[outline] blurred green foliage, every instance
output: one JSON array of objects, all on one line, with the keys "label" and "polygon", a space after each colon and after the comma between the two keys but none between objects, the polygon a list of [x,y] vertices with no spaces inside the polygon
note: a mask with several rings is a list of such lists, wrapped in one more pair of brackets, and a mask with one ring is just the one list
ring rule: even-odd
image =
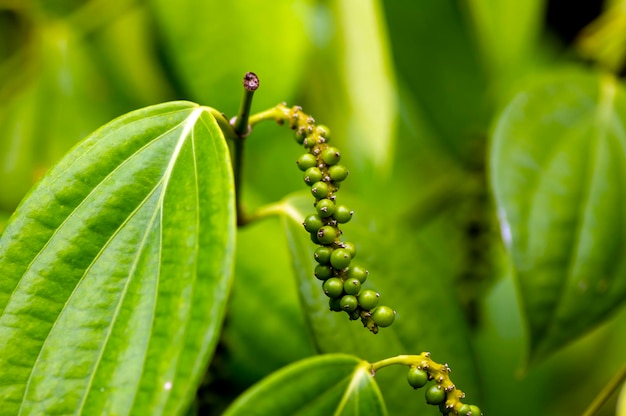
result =
[{"label": "blurred green foliage", "polygon": [[[174,99],[189,99],[234,115],[241,95],[240,79],[245,71],[255,71],[262,81],[253,106],[253,112],[283,101],[301,106],[329,128],[351,174],[341,192],[357,211],[345,232],[358,245],[360,259],[372,272],[371,282],[399,312],[397,323],[374,337],[353,322],[318,314],[321,290],[310,291],[313,244],[301,241],[289,220],[250,225],[240,231],[234,285],[220,345],[197,400],[200,414],[218,414],[249,385],[295,360],[326,352],[350,352],[369,360],[430,350],[435,358],[450,363],[460,386],[487,415],[580,414],[624,362],[626,327],[623,312],[617,313],[623,299],[624,266],[610,267],[611,258],[588,259],[573,247],[550,265],[560,272],[532,287],[523,283],[543,254],[518,245],[506,246],[500,240],[498,214],[527,203],[535,222],[511,224],[511,230],[533,233],[534,242],[552,236],[551,223],[577,229],[579,218],[587,218],[588,232],[555,240],[554,244],[593,245],[600,251],[609,246],[613,259],[624,258],[626,235],[624,224],[626,145],[622,79],[613,79],[616,99],[608,104],[594,95],[600,81],[623,71],[623,49],[609,48],[624,27],[598,22],[580,43],[562,43],[545,20],[547,1],[441,0],[297,0],[229,2],[212,0],[35,1],[0,0],[0,230],[33,183],[77,141],[109,120],[132,109]],[[299,154],[288,131],[261,124],[247,141],[243,199],[250,210],[301,190],[303,184],[294,162]],[[584,264],[586,275],[600,269],[612,301],[605,305],[603,292],[593,301],[604,306],[591,320],[572,316],[577,330],[542,349],[540,361],[527,365],[543,333],[536,329],[551,324],[550,311],[537,311],[532,303],[549,285],[553,301],[577,283],[567,281],[571,264]],[[601,140],[606,129],[612,131],[610,189],[595,196],[593,207],[578,194],[592,191],[557,187],[564,181],[593,181],[593,166],[580,161],[551,164],[560,155],[586,155],[588,140]],[[391,370],[378,381],[391,414],[439,414],[409,389],[396,388],[396,380],[405,376]],[[588,106],[586,114],[609,112],[608,120],[592,120],[593,129],[578,128],[576,108],[581,103]],[[542,153],[552,138],[563,139],[574,130],[581,134],[552,159]],[[513,98],[526,101],[536,85],[542,85],[547,95],[532,96],[537,106],[529,110],[507,107]],[[524,167],[545,181],[547,194],[525,188]],[[513,132],[492,138],[508,151],[490,153],[490,140],[496,124]],[[562,93],[552,85],[558,80],[568,90],[583,89],[588,98]],[[562,80],[563,67],[579,70],[582,79]],[[614,2],[607,21],[614,22],[620,2]],[[573,199],[550,199],[552,192],[573,195]],[[604,415],[614,414],[614,399],[602,409]],[[510,144],[509,136],[519,137],[519,148]],[[610,218],[614,228],[607,230],[603,217]],[[541,154],[535,159],[525,146]],[[538,212],[535,198],[544,199]],[[547,120],[559,124],[546,129]]]}]

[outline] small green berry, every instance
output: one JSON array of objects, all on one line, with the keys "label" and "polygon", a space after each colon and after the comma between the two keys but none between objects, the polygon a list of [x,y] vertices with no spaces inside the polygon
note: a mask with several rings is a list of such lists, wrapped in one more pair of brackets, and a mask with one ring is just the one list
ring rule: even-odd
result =
[{"label": "small green berry", "polygon": [[361,282],[361,284],[365,282],[369,273],[366,269],[361,266],[357,265],[353,265],[348,269],[347,276],[350,278],[355,278]]},{"label": "small green berry", "polygon": [[361,284],[358,279],[350,278],[344,282],[344,292],[349,295],[357,295],[361,289]]},{"label": "small green berry", "polygon": [[320,181],[318,181],[312,185],[311,192],[316,199],[323,199],[327,197],[329,193],[329,188],[327,183]]},{"label": "small green berry", "polygon": [[426,390],[425,395],[427,403],[433,405],[438,405],[446,400],[446,393],[441,385],[437,384],[432,386]]},{"label": "small green berry", "polygon": [[347,206],[343,205],[337,205],[333,214],[333,218],[339,223],[345,223],[349,222],[352,217],[354,212],[350,210]]},{"label": "small green berry", "polygon": [[320,246],[315,250],[314,257],[315,259],[318,263],[323,265],[330,264],[330,257],[333,250],[329,247],[324,246]]},{"label": "small green berry", "polygon": [[317,161],[316,157],[312,154],[308,153],[305,153],[298,158],[296,162],[300,170],[305,171],[310,168],[314,167],[317,165]]},{"label": "small green berry", "polygon": [[307,134],[306,129],[302,127],[299,127],[295,132],[295,136],[294,134],[295,139],[298,144],[303,144],[305,137],[306,139]]},{"label": "small green berry", "polygon": [[459,409],[458,411],[458,415],[461,416],[466,416],[470,415],[471,416],[471,406],[467,404],[463,404]]},{"label": "small green berry", "polygon": [[321,170],[317,167],[310,167],[305,170],[303,178],[305,183],[310,186],[322,180],[322,174]]},{"label": "small green berry", "polygon": [[320,125],[317,126],[316,131],[319,136],[323,137],[327,140],[331,139],[330,138],[330,131],[328,127],[320,124]]},{"label": "small green berry", "polygon": [[341,302],[340,298],[332,298],[330,299],[329,300],[329,306],[330,310],[335,312],[339,312],[343,311],[343,310],[340,303]]},{"label": "small green berry", "polygon": [[340,248],[333,251],[330,257],[330,262],[333,267],[338,270],[344,269],[350,264],[351,258],[350,253],[345,248]]},{"label": "small green berry", "polygon": [[330,244],[334,241],[336,237],[336,233],[335,229],[331,226],[325,225],[327,226],[323,226],[318,230],[317,234],[317,238],[321,245],[322,244]]},{"label": "small green berry", "polygon": [[341,298],[340,304],[343,311],[344,310],[347,312],[352,312],[356,310],[358,306],[358,302],[356,297],[352,295],[346,295]]},{"label": "small green berry", "polygon": [[325,280],[333,276],[333,272],[330,266],[326,265],[317,265],[315,268],[314,273],[315,277],[320,280]]},{"label": "small green berry", "polygon": [[318,231],[323,225],[322,219],[318,215],[314,214],[311,214],[305,218],[303,224],[306,230],[310,233],[317,233]]},{"label": "small green berry", "polygon": [[440,403],[438,407],[441,414],[445,416],[451,414],[453,407],[447,407],[445,400],[444,402]]},{"label": "small green berry", "polygon": [[316,233],[310,233],[310,240],[315,244],[322,244],[319,241],[319,240]]},{"label": "small green berry", "polygon": [[341,244],[343,244],[343,248],[347,250],[350,254],[350,255],[353,260],[356,256],[356,248],[354,244],[350,242],[345,242]]},{"label": "small green berry", "polygon": [[321,154],[321,159],[328,165],[334,165],[338,163],[340,159],[340,153],[338,149],[334,147],[327,147]]},{"label": "small green berry", "polygon": [[318,201],[316,205],[316,209],[320,217],[325,218],[332,216],[335,210],[335,203],[329,199],[322,199]]},{"label": "small green berry", "polygon": [[423,387],[428,381],[428,376],[427,372],[419,368],[412,366],[408,372],[407,379],[409,384],[415,389]]},{"label": "small green berry", "polygon": [[343,291],[343,282],[340,278],[336,277],[332,277],[328,279],[323,283],[323,288],[324,292],[328,297],[333,298],[338,298],[342,295]]},{"label": "small green berry", "polygon": [[394,322],[395,318],[396,312],[389,307],[385,306],[379,306],[372,312],[372,318],[378,327],[385,327],[390,326]]},{"label": "small green berry", "polygon": [[[361,308],[368,311],[376,307],[378,303],[380,295],[375,291],[370,289],[366,289],[361,292],[358,296],[359,306],[360,304]],[[344,286],[345,288],[345,283]]]},{"label": "small green berry", "polygon": [[328,170],[328,173],[330,177],[333,181],[340,182],[346,179],[349,173],[349,172],[345,166],[341,165],[337,164],[339,165],[330,166]]},{"label": "small green berry", "polygon": [[[482,413],[479,407],[474,405],[470,405],[471,416],[481,416],[482,414]],[[468,416],[470,416],[470,413],[468,413]]]}]

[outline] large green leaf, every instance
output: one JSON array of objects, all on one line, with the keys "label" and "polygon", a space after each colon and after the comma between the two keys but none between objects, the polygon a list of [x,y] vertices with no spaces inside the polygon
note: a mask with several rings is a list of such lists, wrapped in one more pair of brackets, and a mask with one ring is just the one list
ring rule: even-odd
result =
[{"label": "large green leaf", "polygon": [[226,416],[249,415],[312,415],[359,415],[363,416],[386,415],[385,405],[377,385],[369,369],[370,364],[351,355],[337,354],[330,354],[309,358],[292,364],[271,375],[254,386],[240,397],[226,412]]},{"label": "large green leaf", "polygon": [[[396,205],[390,202],[388,211],[377,209],[376,204],[366,204],[343,196],[342,202],[355,209],[355,218],[343,227],[343,240],[355,242],[358,253],[354,261],[366,267],[371,273],[364,286],[376,290],[381,294],[380,303],[394,308],[398,313],[392,326],[382,329],[374,336],[358,321],[350,321],[345,313],[331,312],[320,282],[313,275],[314,264],[313,255],[315,247],[301,223],[304,217],[313,212],[311,195],[294,194],[285,200],[285,224],[295,270],[299,283],[301,301],[306,314],[306,319],[318,351],[325,353],[343,352],[355,354],[368,360],[373,361],[400,354],[414,354],[430,350],[434,359],[448,363],[454,369],[454,380],[458,387],[467,391],[470,397],[475,397],[478,389],[469,342],[469,333],[454,291],[447,285],[454,270],[450,259],[443,250],[441,230],[425,229],[418,233],[405,222],[400,224],[390,219]],[[425,415],[437,413],[437,409],[425,407],[422,397],[415,397],[407,387],[405,375],[388,371],[378,376],[390,413],[421,412]],[[450,238],[450,233],[444,233],[445,238]]]},{"label": "large green leaf", "polygon": [[504,240],[511,252],[517,273],[522,301],[530,331],[531,357],[539,358],[553,352],[598,324],[623,303],[626,293],[626,219],[623,207],[626,202],[626,97],[622,88],[612,79],[584,73],[561,72],[554,76],[546,77],[518,94],[499,118],[494,132],[491,153],[491,178],[499,213]]},{"label": "large green leaf", "polygon": [[183,410],[193,395],[215,346],[230,285],[234,243],[234,206],[233,185],[227,146],[218,125],[208,109],[186,102],[174,102],[139,110],[120,117],[85,139],[48,173],[17,209],[0,240],[0,414],[174,414]]}]

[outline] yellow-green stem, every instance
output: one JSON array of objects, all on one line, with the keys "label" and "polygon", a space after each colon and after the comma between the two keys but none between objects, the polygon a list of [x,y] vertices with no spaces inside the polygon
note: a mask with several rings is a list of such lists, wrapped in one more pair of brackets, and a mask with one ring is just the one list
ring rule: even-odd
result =
[{"label": "yellow-green stem", "polygon": [[617,389],[626,379],[626,366],[623,366],[619,372],[614,375],[614,376],[609,382],[595,398],[593,401],[585,411],[582,416],[593,416],[597,414],[601,408],[608,400],[611,396]]}]

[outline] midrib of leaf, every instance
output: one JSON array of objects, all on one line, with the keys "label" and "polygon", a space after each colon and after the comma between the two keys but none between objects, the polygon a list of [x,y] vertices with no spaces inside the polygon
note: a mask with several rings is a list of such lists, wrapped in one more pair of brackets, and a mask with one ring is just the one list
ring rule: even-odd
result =
[{"label": "midrib of leaf", "polygon": [[334,415],[339,415],[343,412],[348,401],[352,394],[358,395],[358,388],[360,384],[361,380],[363,374],[367,373],[363,371],[363,367],[367,365],[367,363],[362,363],[354,369],[351,375],[351,380],[349,385],[345,391],[340,402],[335,411]]},{"label": "midrib of leaf", "polygon": [[[585,170],[583,190],[578,207],[575,226],[573,233],[574,238],[569,252],[570,254],[567,263],[566,281],[562,282],[561,288],[571,287],[572,281],[575,275],[574,271],[581,247],[582,233],[586,217],[586,213],[591,202],[590,199],[592,184],[594,183],[594,178],[598,173],[597,167],[599,164],[598,158],[600,142],[603,140],[608,140],[607,134],[612,116],[616,93],[616,85],[610,80],[602,79],[600,87],[600,99],[596,114],[594,126],[596,133],[592,135],[588,157],[588,162]],[[565,297],[569,292],[566,290],[558,290],[558,297],[549,320],[549,326],[542,332],[547,333],[553,328]]]},{"label": "midrib of leaf", "polygon": [[[175,152],[176,157],[172,158],[166,172],[167,181],[166,181],[159,205],[160,209],[159,239],[161,244],[163,240],[162,236],[163,226],[163,210],[165,195],[166,195],[170,177],[181,149],[185,141],[185,138],[189,136],[192,144],[192,150],[194,166],[194,182],[196,195],[199,195],[198,180],[198,174],[195,151],[195,142],[193,128],[201,114],[206,109],[198,108],[193,111],[187,120],[192,120],[185,125]],[[174,363],[170,367],[170,375],[176,371],[180,355],[176,355],[170,362]],[[200,226],[199,221],[199,198],[196,198],[196,229],[198,230]],[[173,390],[168,388],[165,393],[161,395],[164,403],[166,403]],[[155,299],[153,306],[152,317],[156,312],[157,300]],[[134,396],[130,409],[134,408],[136,397],[136,390]],[[199,245],[198,236],[196,232],[196,254]],[[142,370],[145,366],[147,355],[143,356]],[[190,299],[194,297],[192,296],[195,285],[191,285]],[[189,321],[187,319],[184,330],[185,334],[188,329],[188,325]],[[161,257],[162,250],[159,250],[159,265],[161,265]],[[158,285],[159,281],[157,281],[157,287],[155,291],[155,296],[158,296]],[[195,266],[197,269],[197,262],[198,256],[195,256]],[[152,334],[153,325],[150,332]],[[159,268],[159,277],[160,275],[160,266]]]},{"label": "midrib of leaf", "polygon": [[[162,190],[149,225],[143,235],[139,250],[133,260],[133,265],[126,280],[120,299],[118,303],[95,362],[82,398],[76,413],[80,414],[82,412],[96,373],[102,359],[103,354],[124,301],[131,278],[134,274],[137,264],[158,213],[159,213],[159,229],[162,230],[162,206],[173,168],[187,136],[203,110],[202,108],[197,108],[183,121],[162,133],[135,151],[101,180],[70,213],[56,229],[42,248],[34,257],[23,274],[28,272],[37,259],[46,249],[57,233],[72,216],[106,180],[150,146],[169,133],[185,124],[162,178],[154,186],[143,200],[119,226],[106,242],[87,268],[77,283],[51,327],[49,334],[53,332],[79,287],[90,270],[100,257],[102,252],[106,249],[124,227],[160,187]],[[41,355],[47,344],[49,337],[47,337],[42,346],[33,366],[25,387],[18,415],[23,415],[25,400],[28,393],[33,375],[40,361]],[[160,255],[163,250],[159,250],[159,265],[156,283],[158,287],[160,273]],[[20,288],[18,283],[11,296]],[[161,231],[159,235],[160,244],[162,244]],[[156,305],[156,297],[152,305]],[[163,116],[159,114],[152,117]],[[157,289],[154,295],[158,295]]]}]

